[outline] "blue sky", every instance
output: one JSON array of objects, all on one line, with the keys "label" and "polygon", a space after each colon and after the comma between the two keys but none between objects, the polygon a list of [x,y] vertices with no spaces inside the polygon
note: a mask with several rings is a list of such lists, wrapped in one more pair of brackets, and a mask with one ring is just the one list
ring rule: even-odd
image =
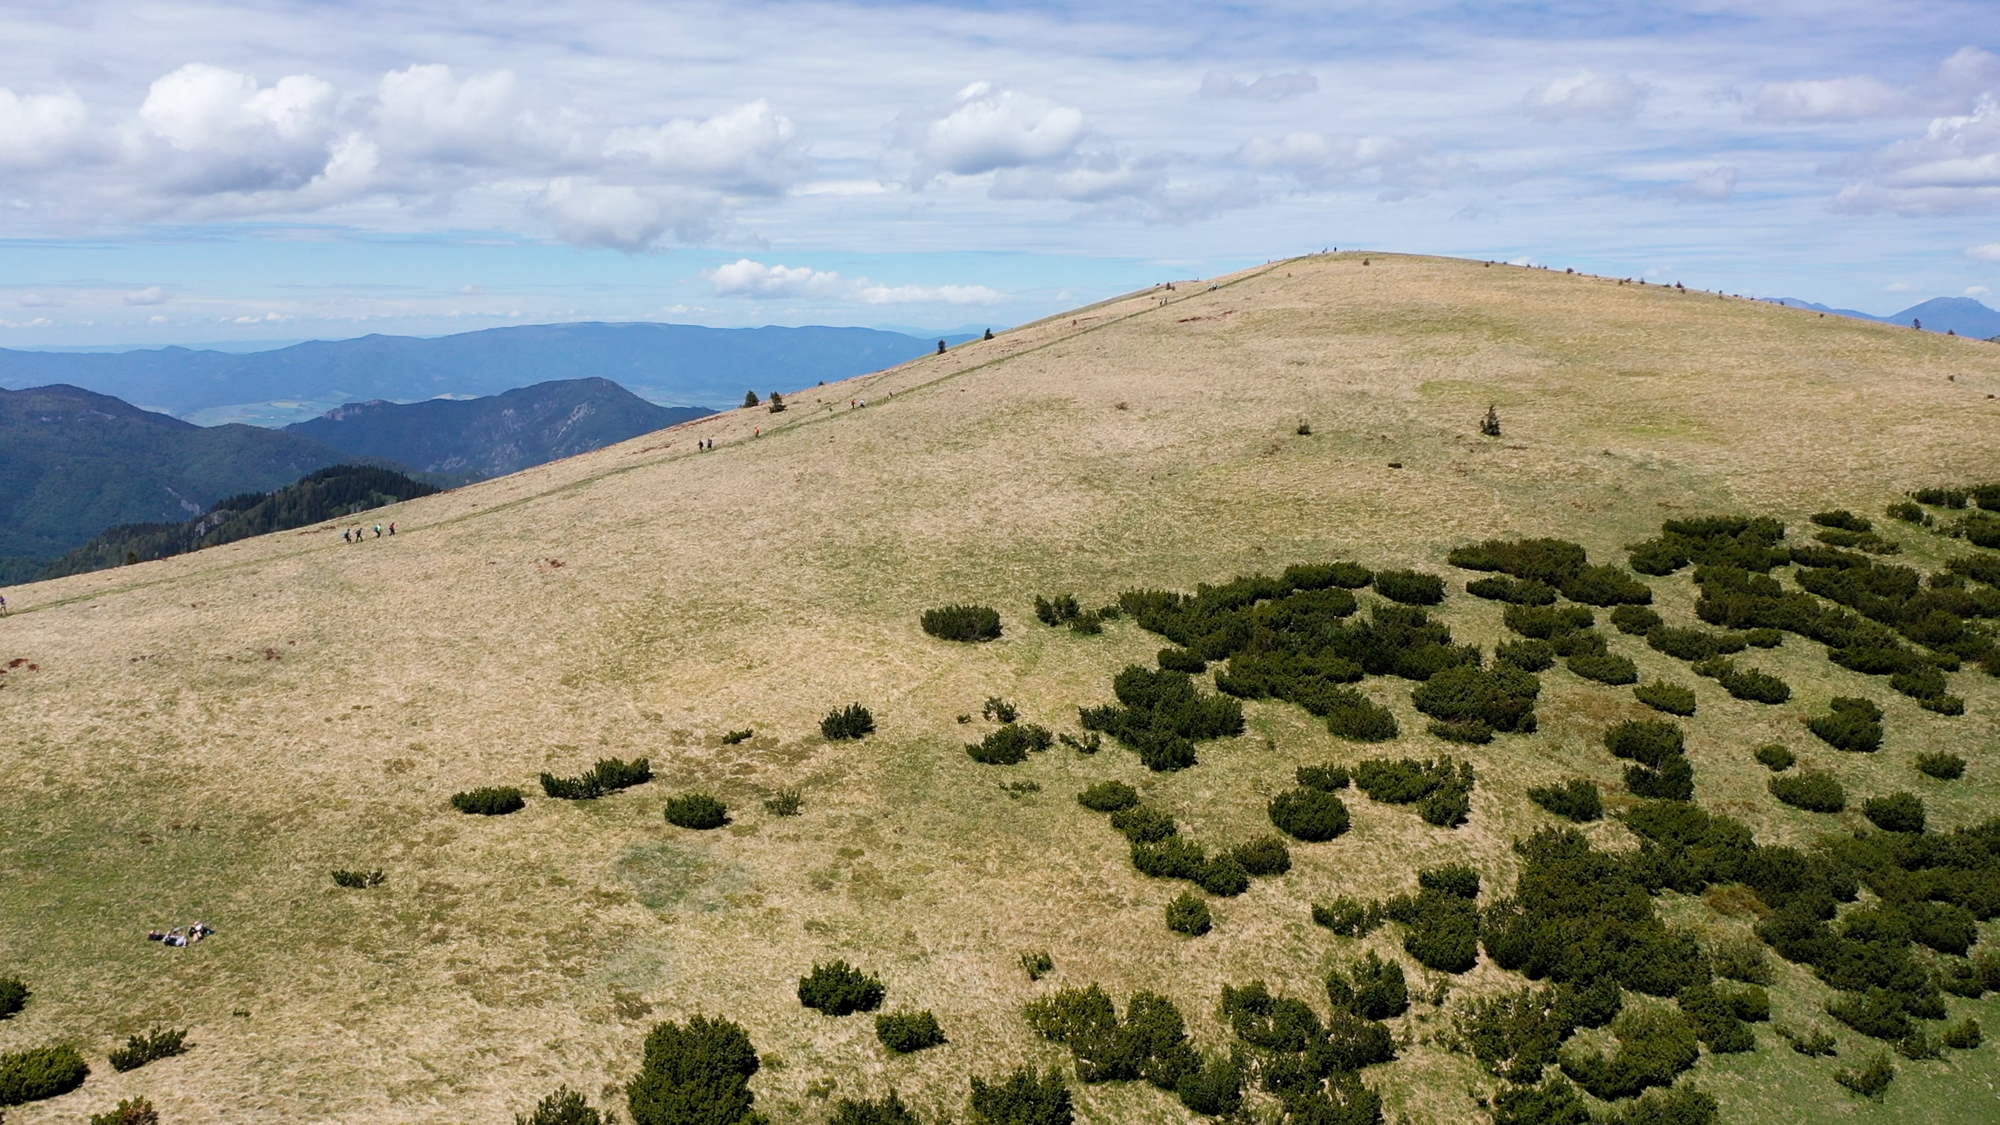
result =
[{"label": "blue sky", "polygon": [[1691,0],[1683,3],[653,3],[227,3],[12,0],[0,11],[0,347],[440,333],[566,319],[799,324],[1006,325],[1138,286],[1336,245],[1538,262],[1888,313],[1925,298],[2000,290],[2000,27],[1991,3]]}]

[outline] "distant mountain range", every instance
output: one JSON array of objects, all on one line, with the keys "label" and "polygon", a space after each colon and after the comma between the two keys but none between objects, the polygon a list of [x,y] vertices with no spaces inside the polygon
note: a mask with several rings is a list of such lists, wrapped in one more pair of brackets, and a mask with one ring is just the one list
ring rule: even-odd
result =
[{"label": "distant mountain range", "polygon": [[202,427],[74,386],[57,385],[20,391],[0,390],[0,557],[50,560],[112,525],[182,521],[205,512],[216,501],[230,494],[278,489],[319,468],[353,459],[348,453],[308,437],[244,425]]},{"label": "distant mountain range", "polygon": [[484,396],[551,380],[606,378],[653,402],[723,408],[740,402],[746,390],[787,392],[892,366],[935,350],[937,340],[862,328],[825,327],[724,329],[659,323],[577,323],[499,328],[432,339],[375,335],[342,341],[313,341],[275,350],[241,354],[180,348],[92,353],[0,350],[0,388],[19,388],[61,383],[81,387],[200,423],[245,420],[277,425],[312,418],[339,404],[377,400],[411,402],[436,398]]},{"label": "distant mountain range", "polygon": [[470,480],[497,476],[588,451],[713,413],[705,407],[661,407],[643,400],[606,378],[546,382],[473,400],[435,400],[401,405],[379,400],[347,404],[310,421],[289,425],[283,430],[353,454],[402,464],[418,471]]},{"label": "distant mountain range", "polygon": [[1986,339],[2000,338],[2000,314],[1972,297],[1931,299],[1889,316],[1878,317],[1854,310],[1834,308],[1794,298],[1768,299],[1773,303],[1860,319],[1912,327],[1920,322],[1923,330]]},{"label": "distant mountain range", "polygon": [[[643,401],[610,380],[591,378],[540,383],[486,398],[398,404],[373,402],[347,404],[318,419],[280,431],[239,424],[203,427],[77,387],[60,385],[0,393],[0,582],[21,581],[108,528],[145,524],[161,545],[199,540],[211,530],[179,527],[229,497],[240,510],[253,500],[328,466],[353,463],[416,473],[429,484],[448,486],[502,474],[595,449],[713,412],[703,407],[664,408]],[[75,563],[87,570],[131,546],[120,542]]]}]

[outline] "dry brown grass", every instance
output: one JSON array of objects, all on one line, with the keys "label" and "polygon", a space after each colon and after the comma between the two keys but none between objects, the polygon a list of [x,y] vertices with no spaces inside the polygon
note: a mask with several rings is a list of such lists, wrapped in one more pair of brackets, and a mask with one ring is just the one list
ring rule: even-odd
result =
[{"label": "dry brown grass", "polygon": [[[1168,992],[1213,1048],[1218,985],[1255,977],[1312,997],[1326,965],[1370,947],[1401,957],[1389,933],[1349,942],[1310,926],[1311,899],[1402,890],[1417,866],[1465,859],[1497,886],[1512,882],[1511,838],[1547,820],[1524,790],[1565,776],[1618,777],[1596,739],[1608,722],[1648,713],[1627,692],[1548,673],[1541,733],[1471,749],[1482,778],[1469,827],[1449,833],[1354,795],[1355,831],[1296,851],[1292,873],[1217,904],[1214,934],[1184,941],[1159,921],[1177,887],[1137,876],[1118,837],[1070,797],[1088,781],[1122,777],[1173,809],[1197,840],[1227,842],[1267,829],[1261,806],[1300,762],[1359,759],[1295,707],[1252,703],[1245,737],[1204,747],[1200,768],[1157,777],[1115,746],[1090,759],[1059,749],[1011,770],[972,764],[956,717],[998,693],[1059,730],[1162,642],[1124,621],[1089,639],[1035,624],[1032,596],[1071,589],[1093,605],[1135,585],[1178,587],[1330,556],[1440,571],[1449,546],[1485,535],[1562,534],[1606,558],[1671,515],[1735,508],[1798,517],[1834,505],[1874,513],[1906,487],[1991,475],[2000,426],[2000,347],[1709,296],[1446,259],[1336,255],[1301,260],[1094,307],[854,381],[799,390],[784,415],[742,410],[391,510],[398,536],[347,546],[330,526],[10,591],[0,656],[33,659],[0,689],[0,965],[37,989],[26,1013],[0,1026],[0,1050],[67,1038],[98,1061],[79,1094],[10,1112],[10,1122],[68,1121],[144,1091],[171,1121],[504,1120],[562,1081],[594,1093],[630,1076],[650,1021],[706,1010],[743,1021],[771,1064],[754,1086],[776,1120],[818,1120],[825,1079],[847,1096],[895,1086],[927,1115],[962,1112],[966,1074],[1056,1057],[1018,1018],[1026,999],[1069,983]],[[1815,746],[1796,717],[1864,684],[1803,640],[1753,658],[1798,689],[1785,708],[1736,702],[1631,638],[1614,639],[1643,671],[1697,686],[1702,712],[1687,725],[1703,799],[1774,838],[1801,839],[1831,822],[1771,802],[1748,748],[1780,739],[1861,794],[1906,787],[1925,793],[1935,823],[1966,823],[2000,807],[1993,680],[1955,676],[1970,713],[1947,721],[1889,695],[1891,747],[1863,760]],[[1936,1120],[1985,1120],[1994,1047],[1907,1067],[1884,1108],[1843,1102],[1827,1074],[1766,1038],[1763,1050],[1700,1071],[1739,1119],[1805,1103],[1888,1121],[1923,1087]],[[883,974],[891,1005],[935,1008],[951,1044],[907,1058],[887,1057],[864,1016],[836,1021],[799,1008],[795,978],[836,955]],[[1370,1072],[1397,1120],[1472,1119],[1477,1068],[1432,1042],[1446,1018],[1419,1004],[1402,1060]],[[602,755],[652,757],[658,781],[590,805],[544,801],[497,820],[451,812],[453,791],[580,770]],[[924,637],[917,613],[951,600],[999,606],[1007,635],[973,648]],[[188,1055],[120,1076],[100,1062],[120,1037],[157,1023],[193,1027]],[[729,801],[735,824],[699,835],[663,823],[665,794],[698,786]],[[1177,1119],[1152,1090],[1089,1088],[1080,1099],[1091,1120]],[[881,729],[864,743],[824,744],[816,720],[851,699],[870,705]],[[1457,594],[1444,613],[1463,640],[1499,640],[1498,608]],[[1933,783],[1908,768],[1914,752],[1947,745],[1973,761],[1967,782]],[[1399,680],[1368,684],[1412,732],[1390,754],[1435,754]],[[185,953],[142,941],[145,929],[201,918],[222,933]],[[1789,968],[1780,1017],[1805,1022],[1819,987]],[[1691,899],[1668,907],[1721,934],[1748,924]],[[803,816],[768,817],[758,798],[789,785],[805,790]],[[1683,576],[1656,582],[1665,614],[1685,620],[1693,591]],[[343,892],[329,869],[380,866],[386,887]],[[1032,985],[1015,961],[1025,948],[1049,948],[1057,971]],[[1895,526],[1920,563],[1948,554],[1938,539]],[[1506,976],[1483,964],[1453,988],[1497,988]],[[1506,437],[1477,436],[1487,404],[1498,404]],[[998,785],[1025,777],[1043,789],[1016,799]],[[748,725],[759,737],[724,747],[721,733]]]}]

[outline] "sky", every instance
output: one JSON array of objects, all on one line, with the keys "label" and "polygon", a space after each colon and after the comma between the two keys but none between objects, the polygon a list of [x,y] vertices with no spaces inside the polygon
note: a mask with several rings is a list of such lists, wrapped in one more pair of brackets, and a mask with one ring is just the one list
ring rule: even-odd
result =
[{"label": "sky", "polygon": [[1019,323],[1120,292],[1335,246],[1533,263],[1887,313],[1928,298],[2000,291],[2000,24],[1990,0],[1683,0],[1674,4],[1590,2],[967,2],[963,3],[569,0],[565,4],[10,0],[0,8],[0,347],[36,347],[423,335],[563,320],[889,325],[935,330]]}]

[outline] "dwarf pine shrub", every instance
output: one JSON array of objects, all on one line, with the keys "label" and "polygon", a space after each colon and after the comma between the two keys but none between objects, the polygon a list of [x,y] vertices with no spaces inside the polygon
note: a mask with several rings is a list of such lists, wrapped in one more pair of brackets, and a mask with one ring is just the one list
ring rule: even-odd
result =
[{"label": "dwarf pine shrub", "polygon": [[1773,772],[1782,772],[1790,768],[1796,761],[1795,755],[1785,746],[1773,743],[1758,747],[1753,753],[1754,759]]},{"label": "dwarf pine shrub", "polygon": [[1871,1058],[1867,1065],[1858,1069],[1839,1069],[1834,1076],[1837,1083],[1855,1093],[1867,1098],[1880,1098],[1895,1078],[1896,1070],[1887,1052],[1880,1052]]},{"label": "dwarf pine shrub", "polygon": [[801,812],[803,803],[801,790],[795,788],[781,789],[763,801],[763,806],[767,813],[781,817],[797,816]]},{"label": "dwarf pine shrub", "polygon": [[1652,593],[1647,585],[1622,568],[1610,564],[1584,567],[1560,585],[1563,595],[1574,601],[1596,606],[1645,605],[1652,602]]},{"label": "dwarf pine shrub", "polygon": [[834,1102],[827,1125],[922,1125],[921,1119],[902,1102],[897,1092],[893,1088],[881,1099],[856,1099],[842,1098]]},{"label": "dwarf pine shrub", "polygon": [[1350,821],[1349,813],[1341,799],[1333,793],[1318,789],[1299,787],[1278,795],[1269,802],[1267,810],[1271,822],[1284,833],[1306,842],[1320,842],[1332,839],[1347,831]]},{"label": "dwarf pine shrub", "polygon": [[693,792],[677,795],[669,799],[665,807],[664,816],[667,822],[680,827],[696,830],[710,830],[722,827],[729,822],[726,805],[710,793]]},{"label": "dwarf pine shrub", "polygon": [[1596,783],[1580,779],[1575,779],[1558,786],[1533,787],[1528,790],[1528,795],[1533,802],[1553,814],[1578,822],[1590,822],[1602,817],[1602,800],[1600,790]]},{"label": "dwarf pine shrub", "polygon": [[1694,776],[1692,767],[1684,755],[1676,754],[1663,759],[1657,767],[1634,764],[1625,770],[1625,780],[1628,791],[1636,796],[1652,800],[1687,801],[1692,799],[1694,790]]},{"label": "dwarf pine shrub", "polygon": [[1655,681],[1634,687],[1634,695],[1641,702],[1657,711],[1680,716],[1689,716],[1694,714],[1697,708],[1697,699],[1692,689],[1665,681]]},{"label": "dwarf pine shrub", "polygon": [[23,1009],[31,993],[25,983],[17,976],[0,977],[0,1020],[9,1019]]},{"label": "dwarf pine shrub", "polygon": [[364,889],[378,886],[386,881],[386,874],[380,870],[366,871],[338,869],[331,872],[332,881],[339,886],[351,889]]},{"label": "dwarf pine shrub", "polygon": [[1177,828],[1171,815],[1155,806],[1140,804],[1134,804],[1112,813],[1111,826],[1134,844],[1151,843],[1176,835]]},{"label": "dwarf pine shrub", "polygon": [[1959,755],[1946,752],[1928,752],[1917,755],[1914,767],[1920,772],[1938,780],[1956,780],[1964,776],[1967,761]]},{"label": "dwarf pine shrub", "polygon": [[1648,1088],[1670,1086],[1680,1073],[1693,1066],[1699,1056],[1699,1043],[1693,1027],[1682,1013],[1667,1008],[1627,1008],[1611,1024],[1619,1046],[1610,1056],[1573,1046],[1561,1055],[1562,1073],[1595,1096],[1607,1100],[1637,1096]]},{"label": "dwarf pine shrub", "polygon": [[870,711],[858,702],[830,711],[822,720],[820,726],[822,736],[831,741],[863,739],[875,730],[875,722]]},{"label": "dwarf pine shrub", "polygon": [[966,752],[978,763],[994,765],[1012,765],[1024,761],[1031,752],[1045,751],[1055,743],[1051,731],[1037,725],[1008,722],[986,736],[981,742],[966,744]]},{"label": "dwarf pine shrub", "polygon": [[1375,703],[1356,692],[1350,692],[1351,697],[1342,699],[1338,705],[1329,709],[1326,718],[1329,732],[1337,737],[1353,741],[1372,742],[1392,740],[1399,735],[1399,727],[1394,715],[1387,707]]},{"label": "dwarf pine shrub", "polygon": [[1513,604],[1532,605],[1552,605],[1558,598],[1558,592],[1554,587],[1532,579],[1525,580],[1502,576],[1492,576],[1468,582],[1465,587],[1467,592],[1481,598]]},{"label": "dwarf pine shrub", "polygon": [[80,1087],[90,1071],[82,1057],[72,1046],[57,1046],[29,1049],[0,1055],[0,1106],[18,1105],[59,1096]]},{"label": "dwarf pine shrub", "polygon": [[1018,718],[1018,709],[1016,705],[1000,697],[987,697],[982,706],[981,716],[987,720],[1005,724],[1014,723]]},{"label": "dwarf pine shrub", "polygon": [[1898,792],[1886,796],[1871,798],[1862,803],[1862,813],[1880,829],[1887,832],[1910,833],[1923,833],[1926,825],[1925,809],[1920,798],[1908,792]]},{"label": "dwarf pine shrub", "polygon": [[1879,707],[1867,699],[1855,697],[1835,697],[1829,704],[1829,714],[1812,717],[1807,725],[1814,734],[1837,749],[1852,752],[1871,753],[1879,749],[1883,735],[1882,721],[1883,715]]},{"label": "dwarf pine shrub", "polygon": [[905,1011],[881,1014],[876,1019],[876,1035],[886,1048],[897,1054],[907,1054],[943,1044],[946,1040],[934,1014],[930,1009],[919,1012]]},{"label": "dwarf pine shrub", "polygon": [[1354,937],[1363,936],[1381,923],[1382,916],[1379,910],[1350,896],[1341,895],[1326,903],[1315,903],[1312,908],[1313,922],[1339,935]]},{"label": "dwarf pine shrub", "polygon": [[1846,808],[1844,787],[1831,773],[1814,770],[1804,770],[1794,775],[1773,777],[1766,783],[1770,793],[1781,802],[1806,811],[1821,813],[1838,813]]},{"label": "dwarf pine shrub", "polygon": [[1019,953],[1019,963],[1031,981],[1037,981],[1054,969],[1054,963],[1051,954],[1046,950],[1032,950]]},{"label": "dwarf pine shrub", "polygon": [[834,1016],[844,1016],[859,1011],[872,1011],[879,1008],[886,994],[886,989],[877,975],[864,973],[841,959],[827,964],[816,963],[811,973],[799,980],[797,994],[802,1006]]},{"label": "dwarf pine shrub", "polygon": [[1091,785],[1077,795],[1078,803],[1092,810],[1107,813],[1115,813],[1139,805],[1139,795],[1133,787],[1123,782],[1107,781]]},{"label": "dwarf pine shrub", "polygon": [[1565,665],[1572,673],[1582,678],[1614,686],[1633,684],[1638,681],[1638,671],[1635,663],[1627,657],[1610,653],[1580,653],[1566,658]]},{"label": "dwarf pine shrub", "polygon": [[1046,625],[1053,627],[1064,625],[1080,616],[1082,610],[1076,598],[1070,594],[1060,594],[1053,598],[1046,598],[1038,595],[1035,600],[1034,607],[1037,618]]},{"label": "dwarf pine shrub", "polygon": [[1321,765],[1296,767],[1295,778],[1300,786],[1327,792],[1334,792],[1348,787],[1351,780],[1348,769],[1329,763]]},{"label": "dwarf pine shrub", "polygon": [[646,1039],[641,1072],[626,1088],[632,1125],[704,1125],[741,1122],[750,1119],[754,1097],[747,1084],[762,1065],[745,1030],[733,1022],[694,1015],[685,1025],[669,1022],[656,1025]]},{"label": "dwarf pine shrub", "polygon": [[523,809],[525,803],[522,791],[515,787],[483,787],[469,791],[457,793],[451,799],[452,806],[462,813],[491,816],[504,815]]},{"label": "dwarf pine shrub", "polygon": [[1943,1046],[1953,1049],[1972,1049],[1981,1045],[1983,1038],[1981,1027],[1976,1019],[1969,1017],[1958,1023],[1947,1027],[1940,1036]]},{"label": "dwarf pine shrub", "polygon": [[1188,890],[1183,892],[1167,904],[1166,911],[1166,922],[1169,930],[1190,936],[1200,936],[1209,932],[1212,927],[1212,917],[1206,902]]},{"label": "dwarf pine shrub", "polygon": [[630,761],[614,758],[597,760],[591,771],[573,778],[560,778],[544,772],[540,779],[545,794],[551,798],[571,800],[588,800],[650,781],[652,776],[649,759],[641,758]]},{"label": "dwarf pine shrub", "polygon": [[1719,656],[1696,664],[1693,669],[1697,674],[1715,678],[1732,697],[1767,704],[1779,704],[1789,700],[1792,690],[1783,680],[1757,669],[1738,668],[1733,662]]},{"label": "dwarf pine shrub", "polygon": [[754,730],[746,729],[728,731],[722,738],[723,745],[736,745],[749,740],[754,736]]},{"label": "dwarf pine shrub", "polygon": [[1556,658],[1555,648],[1547,641],[1535,639],[1501,641],[1495,648],[1495,658],[1497,662],[1506,663],[1530,673],[1543,671],[1553,666]]},{"label": "dwarf pine shrub", "polygon": [[1665,757],[1684,753],[1684,737],[1680,727],[1675,723],[1659,720],[1630,720],[1611,726],[1604,735],[1605,746],[1610,753],[1619,758],[1637,761],[1656,768]]},{"label": "dwarf pine shrub", "polygon": [[1186,649],[1177,647],[1168,647],[1160,649],[1157,655],[1157,662],[1160,668],[1192,674],[1200,674],[1206,671],[1207,663],[1200,655]]},{"label": "dwarf pine shrub", "polygon": [[1276,836],[1265,835],[1254,838],[1230,850],[1229,855],[1249,876],[1262,877],[1280,875],[1290,870],[1292,864],[1288,847]]},{"label": "dwarf pine shrub", "polygon": [[1645,636],[1653,630],[1663,626],[1663,620],[1657,612],[1640,606],[1626,604],[1617,606],[1609,616],[1612,623],[1622,634]]},{"label": "dwarf pine shrub", "polygon": [[[101,1114],[93,1114],[89,1119],[89,1125],[160,1125],[160,1119],[156,1106],[144,1096],[130,1099],[121,1099],[113,1109]],[[587,1125],[597,1125],[594,1121]]]},{"label": "dwarf pine shrub", "polygon": [[1074,1119],[1071,1096],[1059,1070],[1052,1068],[1040,1076],[1032,1066],[1017,1068],[1007,1079],[990,1083],[977,1076],[972,1077],[968,1104],[972,1125],[1071,1125]]},{"label": "dwarf pine shrub", "polygon": [[109,1052],[109,1060],[115,1071],[124,1072],[139,1068],[153,1061],[182,1054],[188,1049],[185,1040],[187,1030],[155,1029],[145,1034],[128,1037],[125,1047]]},{"label": "dwarf pine shrub", "polygon": [[1374,577],[1374,588],[1378,593],[1392,601],[1408,605],[1435,605],[1444,601],[1445,591],[1443,580],[1437,576],[1411,570],[1377,571]]},{"label": "dwarf pine shrub", "polygon": [[1413,690],[1412,699],[1419,711],[1444,722],[1479,722],[1497,732],[1531,733],[1537,728],[1534,707],[1541,685],[1536,676],[1504,662],[1488,669],[1465,665],[1444,669]]},{"label": "dwarf pine shrub", "polygon": [[991,607],[956,604],[924,611],[919,621],[924,632],[940,639],[970,643],[989,641],[1001,636],[1001,623],[997,611]]}]

